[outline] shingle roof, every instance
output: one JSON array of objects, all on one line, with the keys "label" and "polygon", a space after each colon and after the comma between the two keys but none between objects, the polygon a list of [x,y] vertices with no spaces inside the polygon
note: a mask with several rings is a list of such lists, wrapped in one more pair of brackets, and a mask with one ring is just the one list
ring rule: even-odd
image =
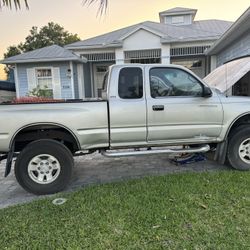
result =
[{"label": "shingle roof", "polygon": [[208,55],[213,55],[218,53],[237,39],[238,40],[245,32],[249,31],[250,15],[250,6],[236,21],[221,37],[207,52]]},{"label": "shingle roof", "polygon": [[160,12],[160,14],[168,14],[172,13],[185,12],[197,12],[197,9],[193,9],[180,7],[176,7],[176,8],[169,9],[165,11]]},{"label": "shingle roof", "polygon": [[113,47],[122,45],[122,38],[127,35],[135,31],[139,28],[146,28],[158,33],[161,33],[163,42],[167,43],[176,42],[183,42],[190,41],[188,42],[196,41],[215,40],[221,37],[221,36],[232,24],[232,22],[219,20],[205,20],[203,21],[196,21],[189,25],[178,25],[178,26],[160,23],[148,21],[131,26],[108,33],[92,38],[74,43],[66,46],[66,48],[73,49],[80,48],[82,49],[104,47]]},{"label": "shingle roof", "polygon": [[10,57],[2,61],[0,61],[0,63],[8,64],[17,63],[41,62],[46,61],[46,62],[53,61],[79,61],[83,62],[87,60],[82,59],[72,52],[68,50],[57,45],[53,45],[51,46],[45,47],[40,49],[34,50],[30,52],[24,53],[16,56]]}]

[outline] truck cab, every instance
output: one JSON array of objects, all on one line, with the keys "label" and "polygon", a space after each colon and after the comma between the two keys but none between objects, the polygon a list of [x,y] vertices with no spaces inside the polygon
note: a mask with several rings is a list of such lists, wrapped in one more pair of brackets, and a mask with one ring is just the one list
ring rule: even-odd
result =
[{"label": "truck cab", "polygon": [[147,65],[130,65],[114,66],[110,68],[110,73],[106,80],[104,91],[107,95],[109,104],[110,124],[110,145],[114,148],[123,146],[134,145],[138,146],[142,145],[183,144],[197,144],[217,141],[221,133],[223,120],[223,108],[218,93],[212,90],[196,76],[190,71],[179,66]]}]

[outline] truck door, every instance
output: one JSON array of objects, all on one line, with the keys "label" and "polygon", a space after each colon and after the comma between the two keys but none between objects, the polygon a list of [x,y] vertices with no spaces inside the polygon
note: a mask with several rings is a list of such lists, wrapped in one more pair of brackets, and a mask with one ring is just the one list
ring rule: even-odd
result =
[{"label": "truck door", "polygon": [[197,142],[214,141],[220,134],[222,128],[223,114],[223,109],[218,95],[214,92],[212,97],[203,97],[204,84],[197,78],[189,72],[181,68],[161,67],[149,67],[147,72],[149,72],[147,81],[148,83],[147,95],[148,115],[148,142]]},{"label": "truck door", "polygon": [[[110,133],[111,147],[133,146],[140,145],[145,145],[146,141],[147,132],[146,125],[146,104],[144,86],[144,72],[142,67],[126,67],[123,66],[119,67],[114,67],[112,71],[111,76],[109,90],[109,99],[110,121]],[[117,78],[118,80],[118,88],[117,85]]]}]

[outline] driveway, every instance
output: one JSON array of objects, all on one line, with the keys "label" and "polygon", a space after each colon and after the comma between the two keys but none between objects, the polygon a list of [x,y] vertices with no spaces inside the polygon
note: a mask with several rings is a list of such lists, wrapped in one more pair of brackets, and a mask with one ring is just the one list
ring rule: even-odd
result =
[{"label": "driveway", "polygon": [[[98,154],[75,158],[75,167],[73,177],[67,191],[71,191],[81,187],[97,184],[122,181],[123,180],[138,178],[146,176],[161,175],[172,173],[189,172],[215,171],[228,169],[228,167],[218,164],[210,160],[181,166],[177,166],[169,161],[166,155],[141,156],[139,157],[115,158],[114,159],[106,158]],[[40,198],[28,193],[21,188],[16,181],[13,172],[6,178],[3,177],[4,174],[5,162],[0,163],[0,208],[4,208],[9,206],[27,202]]]}]

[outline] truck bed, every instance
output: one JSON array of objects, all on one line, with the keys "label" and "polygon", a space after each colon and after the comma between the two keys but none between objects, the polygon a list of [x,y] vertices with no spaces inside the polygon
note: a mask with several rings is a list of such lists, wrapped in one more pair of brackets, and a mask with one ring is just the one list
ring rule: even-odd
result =
[{"label": "truck bed", "polygon": [[0,152],[5,152],[9,151],[11,141],[18,132],[28,127],[40,125],[58,126],[59,128],[63,128],[67,130],[77,139],[80,149],[87,149],[108,147],[109,143],[108,114],[108,106],[106,101],[99,99],[86,99],[82,100],[68,100],[61,103],[37,103],[29,104],[25,103],[19,104],[7,103],[0,105],[0,115],[1,119],[0,128]]}]

